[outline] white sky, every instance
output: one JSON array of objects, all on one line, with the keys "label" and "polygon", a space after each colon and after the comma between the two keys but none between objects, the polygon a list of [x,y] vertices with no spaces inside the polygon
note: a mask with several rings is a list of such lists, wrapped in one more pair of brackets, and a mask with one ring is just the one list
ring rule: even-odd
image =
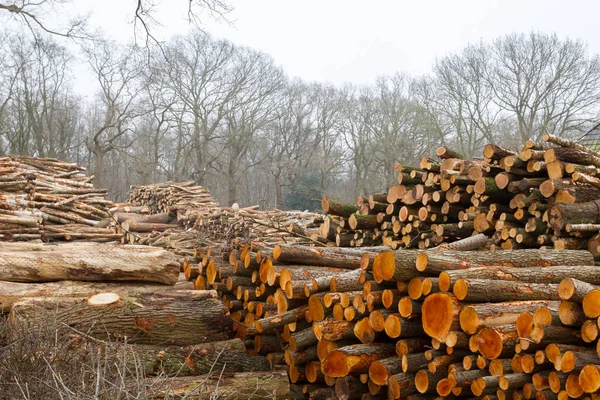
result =
[{"label": "white sky", "polygon": [[[459,51],[467,44],[481,40],[488,41],[510,32],[555,32],[561,37],[579,38],[588,43],[591,52],[600,54],[600,36],[598,32],[599,1],[555,0],[414,0],[410,1],[398,0],[229,0],[235,9],[228,17],[233,24],[219,23],[208,20],[204,29],[214,35],[260,50],[271,55],[277,64],[282,66],[289,76],[302,78],[309,81],[332,82],[339,85],[348,82],[360,84],[373,82],[377,75],[402,71],[414,75],[427,73],[436,57]],[[133,27],[130,23],[135,5],[135,0],[74,0],[79,12],[90,12],[92,25],[100,27],[115,38],[125,41],[133,39]],[[157,36],[164,40],[174,34],[187,32],[188,27],[185,17],[188,0],[164,0],[158,5],[156,16],[164,25],[154,29]],[[75,90],[88,94],[92,83],[78,68],[77,73],[81,75]]]}]

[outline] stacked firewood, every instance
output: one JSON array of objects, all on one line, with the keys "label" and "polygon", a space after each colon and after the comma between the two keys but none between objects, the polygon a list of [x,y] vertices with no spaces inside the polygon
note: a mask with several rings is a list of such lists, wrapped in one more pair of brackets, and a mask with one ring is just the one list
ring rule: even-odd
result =
[{"label": "stacked firewood", "polygon": [[387,245],[393,248],[428,248],[480,233],[492,236],[493,245],[506,249],[549,247],[560,249],[588,249],[597,255],[600,242],[600,215],[595,201],[600,197],[600,154],[575,143],[550,135],[544,135],[543,140],[554,147],[528,142],[519,153],[490,144],[485,147],[483,159],[464,160],[457,154],[444,147],[436,149],[441,162],[424,157],[419,168],[397,164],[398,184],[386,192],[358,198],[356,205],[346,204],[325,198],[322,202],[324,211],[329,214],[320,231],[322,237],[335,242],[338,246]]},{"label": "stacked firewood", "polygon": [[151,213],[175,212],[180,209],[200,209],[217,207],[218,203],[214,199],[208,189],[195,185],[194,181],[180,182],[169,182],[171,181],[143,186],[132,185],[130,194],[129,203],[149,207]]},{"label": "stacked firewood", "polygon": [[426,397],[541,398],[560,398],[596,392],[600,361],[596,319],[600,313],[600,274],[591,253],[579,250],[527,249],[510,251],[485,249],[488,238],[481,234],[437,248],[425,250],[385,250],[385,246],[359,249],[277,245],[273,248],[241,244],[237,250],[216,255],[205,254],[199,264],[186,264],[186,276],[194,282],[196,289],[216,289],[230,310],[236,336],[245,341],[249,353],[265,355],[273,365],[286,364],[293,390],[312,398],[402,398],[422,394]]},{"label": "stacked firewood", "polygon": [[74,164],[54,159],[19,156],[0,157],[0,239],[6,241],[87,241],[106,242],[118,240],[122,237],[114,229],[108,226],[110,218],[109,210],[114,203],[105,199],[106,191],[95,188],[91,182],[94,177],[87,177],[84,173],[85,169]]}]

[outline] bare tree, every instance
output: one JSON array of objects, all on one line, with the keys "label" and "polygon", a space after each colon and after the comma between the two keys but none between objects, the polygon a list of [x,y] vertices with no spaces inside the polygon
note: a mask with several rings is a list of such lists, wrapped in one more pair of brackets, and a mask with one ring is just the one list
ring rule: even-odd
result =
[{"label": "bare tree", "polygon": [[396,181],[395,161],[402,160],[406,162],[414,162],[420,152],[419,143],[415,128],[416,122],[415,116],[416,108],[414,103],[410,96],[409,87],[410,81],[407,76],[397,74],[390,77],[379,77],[375,86],[375,108],[373,124],[374,154],[380,166],[378,170],[383,174],[387,188]]},{"label": "bare tree", "polygon": [[437,138],[440,144],[449,145],[466,157],[470,157],[479,153],[484,144],[495,141],[494,134],[499,118],[500,111],[494,102],[492,90],[486,79],[490,68],[489,51],[484,45],[474,45],[466,47],[460,54],[447,56],[436,61],[434,65],[432,76],[418,79],[413,86],[413,90],[420,103],[420,113],[423,121]]},{"label": "bare tree", "polygon": [[350,161],[352,173],[348,178],[353,184],[353,197],[363,194],[368,194],[374,182],[373,178],[370,183],[368,178],[372,172],[372,168],[375,163],[375,158],[373,152],[374,138],[373,131],[375,108],[375,102],[372,88],[368,87],[357,88],[348,86],[344,91],[344,109],[343,138],[350,155]]},{"label": "bare tree", "polygon": [[512,34],[494,41],[489,50],[493,56],[493,65],[486,77],[494,93],[494,100],[507,116],[516,119],[520,138],[524,141],[530,138],[537,139],[541,133],[548,132],[560,136],[581,132],[587,124],[598,116],[598,94],[600,90],[600,59],[597,55],[589,57],[586,46],[580,41],[559,40],[557,36],[538,33],[526,35]]},{"label": "bare tree", "polygon": [[281,94],[281,100],[275,112],[276,118],[267,131],[269,172],[273,178],[273,183],[275,187],[275,199],[277,208],[283,208],[284,189],[294,184],[303,173],[312,160],[315,151],[319,145],[321,138],[315,129],[314,114],[316,97],[314,90],[299,80],[290,83],[286,89]]},{"label": "bare tree", "polygon": [[222,177],[227,180],[228,196],[228,203],[232,204],[239,201],[238,194],[238,186],[248,169],[258,164],[248,162],[247,155],[249,148],[255,145],[256,136],[265,130],[268,124],[272,122],[274,118],[273,112],[277,104],[277,96],[285,82],[283,72],[275,66],[272,59],[265,55],[246,48],[240,48],[236,53],[235,67],[233,73],[237,75],[234,80],[240,84],[234,96],[229,102],[224,120],[223,132],[219,141],[222,147],[221,156],[216,158],[213,166]]},{"label": "bare tree", "polygon": [[189,145],[194,156],[193,165],[193,177],[201,185],[205,185],[208,173],[213,163],[220,155],[212,151],[230,104],[242,87],[244,77],[235,74],[236,48],[230,43],[222,40],[218,41],[201,32],[197,31],[189,36],[178,38],[166,47],[167,64],[162,81],[175,95],[178,109],[186,111],[181,116],[181,124],[189,124]]},{"label": "bare tree", "polygon": [[96,183],[103,188],[109,183],[105,178],[107,170],[105,163],[107,154],[116,151],[123,150],[132,145],[133,140],[130,136],[134,131],[135,119],[149,112],[141,105],[140,98],[144,90],[140,81],[143,76],[143,64],[133,48],[123,48],[110,41],[94,41],[94,46],[86,49],[89,64],[95,75],[100,88],[93,110],[93,116],[88,129],[89,133],[86,139],[86,144],[94,159],[94,172]]},{"label": "bare tree", "polygon": [[316,93],[316,129],[320,139],[318,158],[313,162],[319,169],[320,175],[321,191],[325,194],[336,172],[340,172],[344,167],[346,152],[342,145],[342,135],[341,124],[343,115],[342,98],[339,91],[333,85],[316,85],[314,89]]},{"label": "bare tree", "polygon": [[[74,0],[5,0],[0,3],[0,12],[4,12],[7,16],[25,25],[37,37],[40,32],[73,39],[89,39],[94,36],[87,30],[88,16],[70,14]],[[226,0],[188,0],[188,17],[189,23],[197,27],[201,26],[206,17],[218,20],[226,20],[226,16],[234,9]],[[160,19],[157,15],[156,8],[157,3],[153,0],[135,0],[131,2],[132,20],[134,24],[134,31],[137,31],[139,26],[145,37],[146,45],[148,45],[150,40],[159,43],[153,34],[153,29],[160,24]],[[59,17],[68,16],[66,21],[62,23],[56,23]],[[115,11],[122,12],[128,9],[127,6]]]}]

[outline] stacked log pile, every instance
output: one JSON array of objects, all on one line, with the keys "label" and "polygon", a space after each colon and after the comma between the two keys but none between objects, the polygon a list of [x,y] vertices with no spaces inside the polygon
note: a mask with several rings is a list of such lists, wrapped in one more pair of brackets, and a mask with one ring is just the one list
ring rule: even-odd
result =
[{"label": "stacked log pile", "polygon": [[55,159],[20,156],[0,157],[0,240],[9,241],[82,241],[105,242],[120,240],[121,236],[109,224],[110,215],[109,210],[114,203],[105,199],[106,191],[95,188],[91,182],[93,178],[84,175],[85,168]]},{"label": "stacked log pile", "polygon": [[185,240],[180,233],[191,230],[202,233],[201,238],[207,242],[220,243],[236,239],[247,241],[274,243],[310,243],[318,245],[328,244],[319,235],[319,228],[323,221],[323,215],[307,212],[273,210],[269,211],[260,211],[258,206],[240,208],[237,204],[231,207],[220,207],[206,189],[189,182],[175,183],[167,182],[146,186],[133,186],[129,201],[133,205],[139,206],[144,210],[138,213],[125,211],[115,216],[126,236],[125,241],[129,243],[156,245],[164,245],[166,240],[179,241]]},{"label": "stacked log pile", "polygon": [[[251,387],[257,394],[276,393],[284,397],[290,392],[287,381],[279,371],[272,372],[266,357],[254,357],[248,354],[242,339],[233,338],[230,312],[214,290],[196,290],[180,273],[179,257],[165,250],[143,246],[128,246],[91,243],[44,244],[16,243],[0,243],[0,312],[8,313],[9,335],[23,335],[22,326],[29,332],[47,329],[57,336],[78,337],[73,352],[104,347],[105,351],[128,352],[134,370],[142,369],[145,376],[173,377],[174,381],[162,385],[163,390],[169,390],[168,396],[174,396],[186,387],[183,382],[205,382],[205,390],[210,390],[214,398],[246,399]],[[233,390],[247,385],[247,390],[237,394]],[[216,389],[220,383],[222,390]]]},{"label": "stacked log pile", "polygon": [[328,216],[320,231],[322,237],[335,242],[338,246],[387,245],[393,248],[429,248],[480,233],[493,237],[493,246],[509,249],[548,247],[559,249],[588,249],[597,256],[600,242],[600,216],[596,202],[600,195],[600,154],[567,140],[547,134],[542,139],[554,147],[528,142],[519,153],[490,144],[485,147],[483,159],[464,160],[457,154],[444,147],[437,148],[438,161],[423,157],[418,168],[397,164],[398,183],[386,192],[358,198],[356,205],[346,204],[325,197],[321,204]]},{"label": "stacked log pile", "polygon": [[[600,283],[592,254],[586,251],[545,249],[501,250],[473,250],[485,245],[487,238],[482,234],[435,249],[394,251],[380,247],[357,249],[278,245],[273,248],[248,245],[216,257],[206,257],[204,264],[187,266],[187,275],[198,289],[216,289],[231,312],[236,337],[244,340],[250,354],[265,355],[273,365],[286,364],[294,393],[302,393],[309,398],[405,398],[422,395],[426,398],[443,397],[522,398],[576,398],[599,391],[594,383],[600,363],[597,347],[599,330],[596,319],[600,314]],[[562,293],[569,293],[569,300],[561,302]]]},{"label": "stacked log pile", "polygon": [[144,186],[134,185],[131,188],[129,203],[145,206],[149,208],[152,214],[175,211],[181,209],[194,209],[211,208],[219,205],[214,199],[208,190],[200,186],[196,186],[193,181],[181,182],[169,182],[171,181]]}]

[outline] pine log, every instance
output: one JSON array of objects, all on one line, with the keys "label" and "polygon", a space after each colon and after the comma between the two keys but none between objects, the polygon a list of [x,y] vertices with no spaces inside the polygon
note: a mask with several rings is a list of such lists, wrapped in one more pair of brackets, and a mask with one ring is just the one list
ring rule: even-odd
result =
[{"label": "pine log", "polygon": [[419,250],[401,250],[396,252],[388,251],[381,253],[378,262],[373,262],[373,276],[376,282],[380,283],[385,280],[390,281],[408,281],[417,275],[417,271],[415,271],[414,267],[417,257],[420,252]]},{"label": "pine log", "polygon": [[155,282],[173,285],[178,281],[180,269],[179,260],[174,254],[164,250],[142,246],[120,246],[95,243],[77,243],[42,245],[32,245],[24,243],[2,243],[0,247],[0,280],[16,282],[49,282],[62,280],[85,281],[136,281]]},{"label": "pine log", "polygon": [[600,315],[600,290],[594,289],[596,290],[592,290],[585,295],[582,302],[583,310],[585,314],[588,318],[598,318]]},{"label": "pine log", "polygon": [[129,220],[122,223],[121,226],[126,232],[134,232],[138,233],[158,231],[164,231],[168,229],[178,229],[180,225],[176,224],[155,223],[147,222],[142,222],[135,220]]},{"label": "pine log", "polygon": [[540,191],[545,198],[549,198],[554,195],[563,191],[563,195],[570,199],[572,203],[580,203],[593,201],[600,196],[600,189],[592,185],[585,183],[576,183],[569,179],[551,179],[544,182],[540,185]]},{"label": "pine log", "polygon": [[588,272],[588,268],[582,268],[580,269],[589,273],[586,275],[576,276],[582,280],[571,278],[566,278],[561,281],[558,288],[558,293],[561,299],[570,301],[580,303],[584,300],[586,294],[593,290],[599,289],[599,287],[591,283],[599,283],[598,279],[600,276],[595,276],[594,268],[591,268]]},{"label": "pine log", "polygon": [[403,357],[394,356],[376,361],[374,361],[369,367],[369,378],[375,383],[382,386],[388,384],[388,379],[393,375],[403,372]]},{"label": "pine log", "polygon": [[388,397],[395,399],[406,398],[410,398],[410,394],[411,395],[417,392],[415,382],[415,375],[407,373],[399,373],[389,377],[388,384]]},{"label": "pine log", "polygon": [[503,355],[510,355],[514,354],[514,346],[518,341],[518,335],[514,324],[513,324],[487,328],[489,327],[484,328],[478,333],[476,337],[478,349],[483,356],[489,360],[492,360],[500,357]]},{"label": "pine log", "polygon": [[228,339],[232,331],[231,322],[227,309],[215,291],[187,290],[164,293],[149,293],[129,294],[123,297],[112,293],[101,293],[88,298],[45,298],[41,297],[27,298],[13,304],[9,319],[14,324],[24,320],[31,325],[40,324],[63,324],[70,328],[102,340],[125,339],[130,343],[183,345]]}]

